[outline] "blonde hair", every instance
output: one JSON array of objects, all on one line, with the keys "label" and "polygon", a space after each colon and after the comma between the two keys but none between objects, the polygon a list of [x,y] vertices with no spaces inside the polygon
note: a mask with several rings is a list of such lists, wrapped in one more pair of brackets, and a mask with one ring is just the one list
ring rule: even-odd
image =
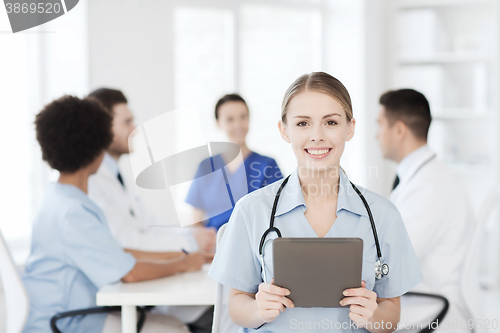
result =
[{"label": "blonde hair", "polygon": [[291,100],[300,93],[307,91],[315,91],[323,93],[333,98],[341,104],[346,114],[348,122],[353,118],[353,111],[350,96],[344,85],[336,78],[324,72],[313,72],[310,74],[305,74],[296,79],[287,90],[283,99],[281,111],[281,119],[286,125],[286,118],[287,108]]}]

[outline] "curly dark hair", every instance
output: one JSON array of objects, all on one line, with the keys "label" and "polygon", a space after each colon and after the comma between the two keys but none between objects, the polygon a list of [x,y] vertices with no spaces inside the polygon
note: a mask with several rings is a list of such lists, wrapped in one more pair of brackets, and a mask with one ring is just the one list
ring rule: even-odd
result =
[{"label": "curly dark hair", "polygon": [[36,117],[35,123],[36,127],[36,137],[41,147],[43,160],[47,161],[51,167],[61,172],[74,172],[92,163],[111,143],[113,136],[111,128],[112,122],[112,117],[99,101],[93,98],[80,98],[66,95],[46,105]]}]

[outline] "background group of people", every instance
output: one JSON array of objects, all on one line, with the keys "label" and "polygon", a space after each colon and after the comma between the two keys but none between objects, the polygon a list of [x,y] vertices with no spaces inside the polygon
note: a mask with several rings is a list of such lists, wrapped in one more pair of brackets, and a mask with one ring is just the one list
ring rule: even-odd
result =
[{"label": "background group of people", "polygon": [[[259,267],[255,266],[253,232],[258,233],[258,225],[269,220],[249,222],[267,214],[267,200],[259,189],[268,186],[274,189],[283,177],[275,160],[251,150],[246,143],[250,120],[250,111],[244,99],[236,94],[225,95],[216,103],[215,114],[218,127],[226,133],[229,140],[240,147],[244,163],[231,166],[225,177],[240,177],[243,171],[247,178],[247,192],[232,187],[230,193],[234,208],[216,216],[218,194],[227,191],[228,180],[198,183],[189,190],[186,202],[193,206],[193,222],[204,221],[189,228],[152,228],[148,226],[166,224],[148,210],[134,190],[133,182],[121,175],[118,162],[121,156],[129,153],[128,138],[135,128],[133,115],[122,91],[102,87],[83,98],[65,96],[47,105],[36,117],[36,133],[44,161],[61,173],[58,182],[48,185],[42,205],[33,224],[32,248],[23,278],[30,297],[31,311],[25,332],[48,331],[50,318],[56,313],[95,306],[95,294],[100,287],[121,280],[125,282],[141,281],[199,269],[214,258],[216,230],[229,221],[228,233],[216,255],[209,275],[234,289],[232,295],[242,312],[230,311],[234,322],[246,327],[256,327],[262,324],[262,317],[241,319],[251,306],[245,296],[255,299],[261,280]],[[381,283],[373,281],[373,269],[363,266],[363,278],[366,288],[378,293],[381,298],[395,298],[410,290],[444,295],[452,303],[447,319],[466,319],[466,313],[458,293],[461,262],[468,248],[468,237],[474,225],[471,209],[460,185],[427,144],[427,134],[432,120],[428,100],[420,93],[409,88],[387,92],[381,96],[377,135],[384,157],[398,163],[396,180],[390,198],[396,208],[375,194],[366,195],[379,208],[374,208],[379,231],[388,223],[386,215],[401,213],[402,223],[393,222],[382,238],[395,277]],[[343,151],[343,143],[353,137],[355,121],[347,91],[339,81],[325,73],[313,73],[298,79],[284,96],[290,105],[283,109],[279,128],[283,138],[291,144],[298,161],[298,168],[308,168],[311,144],[333,148],[328,166],[336,168]],[[170,332],[211,332],[213,307],[156,307],[149,314],[143,332],[164,331],[167,327]],[[303,196],[289,203],[289,211],[281,211],[282,219],[307,218],[314,231],[310,237],[336,236],[328,226],[344,219],[353,219],[358,212],[338,206],[342,194],[332,193],[336,209],[321,211],[323,203],[316,204],[303,189]],[[57,324],[63,332],[114,332],[120,329],[119,314],[97,314],[64,319]],[[325,124],[316,125],[313,110],[334,109],[340,105],[339,111]],[[201,163],[224,166],[230,163],[221,154]],[[334,142],[327,136],[345,125],[346,132]],[[290,181],[300,188],[307,180],[294,172]],[[335,180],[340,187],[348,180],[342,171]],[[290,225],[289,235],[309,237]],[[272,329],[283,323],[274,316]],[[396,251],[407,248],[408,258]],[[370,315],[385,318],[380,310]],[[342,216],[341,207],[349,212],[349,217]],[[298,308],[289,314],[304,315]],[[285,309],[290,304],[275,300]],[[407,231],[411,244],[404,244]],[[420,283],[418,265],[424,277]],[[413,248],[419,262],[413,261]],[[252,224],[253,230],[241,221]],[[398,273],[398,266],[406,271]]]}]

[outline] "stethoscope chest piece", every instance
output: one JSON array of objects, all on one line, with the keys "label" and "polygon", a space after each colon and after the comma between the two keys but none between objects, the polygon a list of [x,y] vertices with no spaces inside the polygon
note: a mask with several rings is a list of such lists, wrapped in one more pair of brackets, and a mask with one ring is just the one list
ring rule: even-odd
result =
[{"label": "stethoscope chest piece", "polygon": [[389,267],[388,264],[384,263],[382,263],[380,259],[378,259],[375,264],[375,273],[376,279],[380,279],[384,276],[388,275],[389,271]]}]

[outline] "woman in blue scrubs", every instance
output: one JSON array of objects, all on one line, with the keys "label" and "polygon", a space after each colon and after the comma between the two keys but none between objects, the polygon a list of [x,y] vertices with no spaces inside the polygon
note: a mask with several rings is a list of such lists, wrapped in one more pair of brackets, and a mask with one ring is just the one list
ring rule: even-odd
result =
[{"label": "woman in blue scrubs", "polygon": [[[382,255],[382,262],[389,264],[390,273],[380,279],[375,279],[375,263],[378,258],[371,226],[365,206],[350,184],[346,175],[340,167],[340,160],[347,142],[354,136],[355,123],[349,94],[341,82],[326,73],[318,72],[299,77],[289,88],[285,94],[279,128],[282,138],[290,144],[297,160],[297,166],[283,190],[275,214],[275,225],[284,237],[358,237],[363,240],[362,287],[347,289],[341,302],[342,308],[295,308],[293,303],[287,296],[294,292],[273,284],[273,271],[272,242],[267,242],[264,248],[265,282],[263,268],[259,259],[259,246],[261,237],[268,227],[275,196],[282,180],[247,195],[237,203],[215,256],[209,275],[222,284],[231,288],[228,305],[232,321],[243,328],[239,332],[391,332],[396,329],[400,313],[400,296],[410,290],[422,280],[420,268],[399,212],[390,201],[368,190],[361,189],[371,209],[377,229]],[[276,233],[271,232],[267,239],[277,238]]]},{"label": "woman in blue scrubs", "polygon": [[[244,160],[243,165],[235,165],[229,161],[225,161],[221,153],[200,163],[196,176],[207,173],[206,170],[215,170],[226,167],[226,179],[221,176],[193,182],[185,201],[194,207],[194,221],[198,222],[209,216],[206,226],[218,229],[229,220],[235,204],[240,198],[247,194],[283,178],[275,159],[261,155],[249,149],[246,144],[246,138],[249,128],[249,111],[245,100],[237,94],[229,94],[221,98],[217,103],[215,109],[215,117],[219,128],[225,132],[230,142],[239,146]],[[227,196],[228,191],[232,208],[227,210],[224,201],[219,198]],[[246,178],[246,185],[238,180]]]}]

